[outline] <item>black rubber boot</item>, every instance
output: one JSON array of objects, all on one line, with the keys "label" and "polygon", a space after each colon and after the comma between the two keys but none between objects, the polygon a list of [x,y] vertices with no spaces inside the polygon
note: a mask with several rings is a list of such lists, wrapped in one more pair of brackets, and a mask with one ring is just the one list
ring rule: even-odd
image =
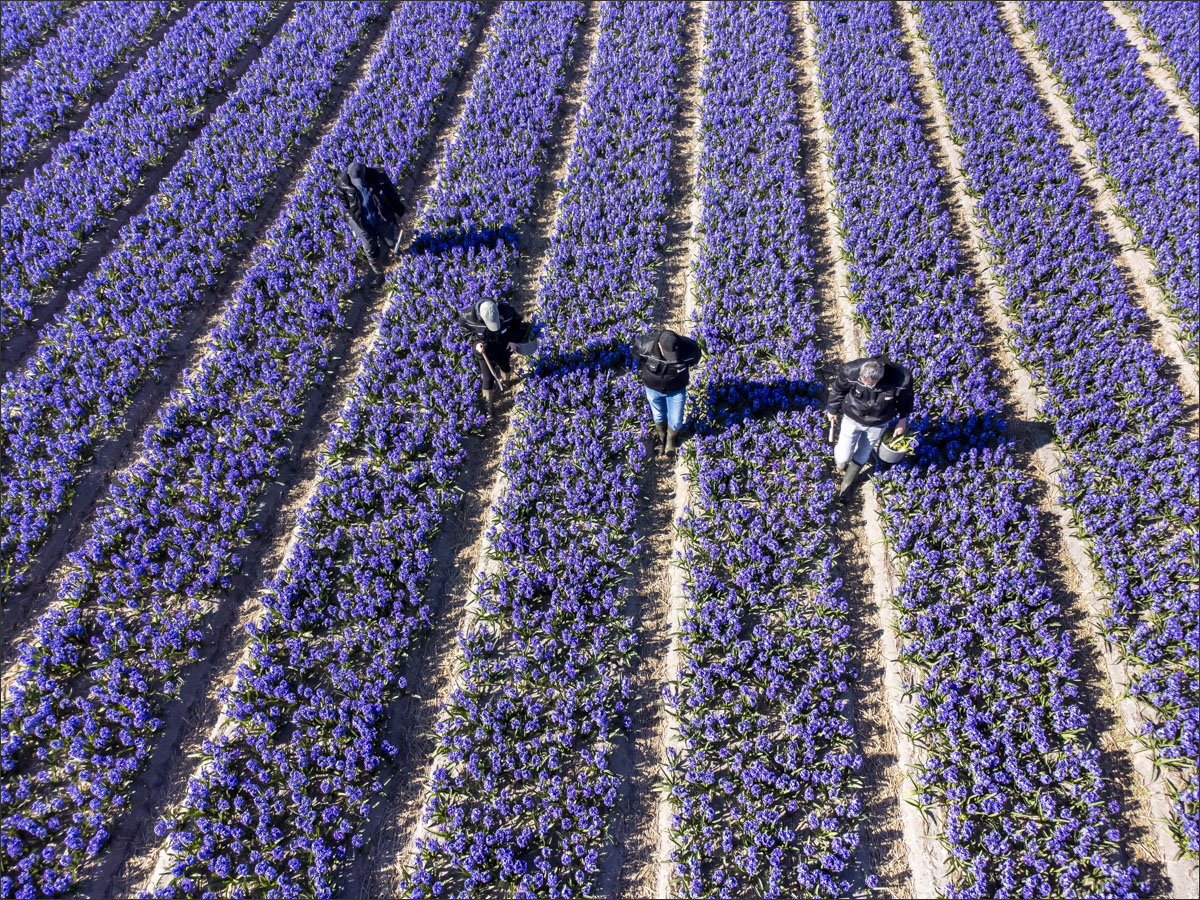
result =
[{"label": "black rubber boot", "polygon": [[653,424],[654,442],[658,453],[664,453],[667,441],[667,426],[666,422],[657,422]]},{"label": "black rubber boot", "polygon": [[495,416],[495,389],[483,389],[481,392],[484,413],[489,421]]},{"label": "black rubber boot", "polygon": [[856,479],[863,465],[850,461],[847,465],[841,482],[837,490],[837,495],[840,500],[845,496]]},{"label": "black rubber boot", "polygon": [[378,260],[373,258],[368,258],[368,264],[372,272],[376,275],[383,275],[383,269]]},{"label": "black rubber boot", "polygon": [[669,429],[668,427],[665,449],[666,453],[670,453],[678,450],[681,442],[681,430]]}]

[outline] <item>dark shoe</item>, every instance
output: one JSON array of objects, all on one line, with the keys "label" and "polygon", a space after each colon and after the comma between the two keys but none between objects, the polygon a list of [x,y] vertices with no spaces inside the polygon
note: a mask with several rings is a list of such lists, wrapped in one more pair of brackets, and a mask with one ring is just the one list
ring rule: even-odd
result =
[{"label": "dark shoe", "polygon": [[839,499],[843,498],[847,493],[859,474],[862,465],[852,461],[847,464],[842,480],[837,490],[837,495]]},{"label": "dark shoe", "polygon": [[481,393],[483,404],[483,410],[488,420],[491,420],[495,414],[495,394],[494,390],[483,389]]},{"label": "dark shoe", "polygon": [[668,453],[678,450],[681,443],[681,430],[668,429],[666,441],[665,450]]},{"label": "dark shoe", "polygon": [[654,443],[656,448],[661,452],[664,450],[667,442],[667,426],[666,422],[658,422],[653,423]]},{"label": "dark shoe", "polygon": [[377,259],[368,258],[368,264],[372,272],[377,275],[383,275],[383,269]]}]

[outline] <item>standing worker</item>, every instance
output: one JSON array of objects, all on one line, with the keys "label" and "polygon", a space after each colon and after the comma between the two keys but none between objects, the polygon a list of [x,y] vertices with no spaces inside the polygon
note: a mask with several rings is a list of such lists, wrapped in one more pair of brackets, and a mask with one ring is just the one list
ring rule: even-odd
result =
[{"label": "standing worker", "polygon": [[339,177],[337,185],[337,198],[348,216],[355,234],[365,251],[370,267],[375,274],[382,274],[380,242],[399,254],[400,221],[407,211],[394,185],[384,171],[355,162]]},{"label": "standing worker", "polygon": [[633,354],[639,365],[640,375],[650,407],[657,444],[667,453],[679,447],[679,434],[683,427],[687,388],[689,381],[689,368],[699,362],[701,355],[700,347],[695,341],[669,330],[654,330],[642,335],[633,344]]},{"label": "standing worker", "polygon": [[845,495],[881,438],[889,421],[899,416],[894,433],[898,437],[907,430],[907,418],[912,411],[914,399],[911,374],[902,366],[877,357],[858,359],[845,364],[829,392],[826,414],[833,421],[842,420],[834,453],[838,474],[843,476],[837,492],[839,499]]},{"label": "standing worker", "polygon": [[458,312],[460,322],[475,338],[472,348],[480,368],[481,378],[481,393],[489,419],[494,413],[494,386],[505,389],[504,375],[511,373],[513,351],[527,357],[537,350],[537,341],[531,325],[523,321],[521,315],[507,303],[490,300],[483,300]]}]

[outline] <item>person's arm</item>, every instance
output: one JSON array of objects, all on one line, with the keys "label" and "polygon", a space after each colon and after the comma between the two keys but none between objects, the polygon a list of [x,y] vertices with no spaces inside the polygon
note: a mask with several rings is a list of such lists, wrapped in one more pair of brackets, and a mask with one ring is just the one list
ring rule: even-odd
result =
[{"label": "person's arm", "polygon": [[365,228],[365,220],[360,199],[357,192],[343,175],[337,180],[335,194],[338,206],[352,223],[361,228]]},{"label": "person's arm", "polygon": [[694,366],[700,362],[702,354],[699,344],[693,339],[684,337],[683,339],[685,352],[681,358],[681,362],[688,367]]},{"label": "person's arm", "polygon": [[840,417],[844,398],[850,387],[850,380],[847,378],[844,367],[839,373],[829,390],[826,412],[829,417],[835,419]]},{"label": "person's arm", "polygon": [[381,189],[385,198],[391,207],[395,212],[398,220],[404,216],[407,211],[407,209],[400,196],[398,191],[386,173],[382,173],[382,184]]},{"label": "person's arm", "polygon": [[536,352],[538,346],[538,342],[535,331],[531,323],[524,323],[519,320],[510,328],[512,339],[507,342],[508,350],[518,353],[523,356],[529,356]]}]

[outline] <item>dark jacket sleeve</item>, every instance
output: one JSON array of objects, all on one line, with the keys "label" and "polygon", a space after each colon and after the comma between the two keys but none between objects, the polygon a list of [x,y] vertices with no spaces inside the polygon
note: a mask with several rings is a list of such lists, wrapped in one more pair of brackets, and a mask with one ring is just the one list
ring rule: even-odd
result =
[{"label": "dark jacket sleeve", "polygon": [[910,415],[912,411],[914,403],[914,394],[911,374],[905,367],[899,367],[902,374],[901,386],[897,398],[897,413],[900,418],[904,418]]},{"label": "dark jacket sleeve", "polygon": [[397,222],[404,214],[406,210],[398,192],[387,173],[383,170],[372,167],[370,171],[370,187],[383,200],[385,208],[384,213],[386,218],[389,210],[394,217]]},{"label": "dark jacket sleeve", "polygon": [[827,412],[840,416],[842,412],[842,407],[845,396],[851,385],[851,380],[847,374],[847,367],[844,365],[828,392]]},{"label": "dark jacket sleeve", "polygon": [[383,195],[395,214],[397,221],[406,214],[407,209],[402,200],[397,189],[385,174],[384,179]]},{"label": "dark jacket sleeve", "polygon": [[343,172],[339,177],[336,183],[335,195],[339,206],[350,219],[361,228],[365,228],[365,218],[362,207],[361,199],[357,190],[350,184],[348,176]]},{"label": "dark jacket sleeve", "polygon": [[680,364],[687,366],[693,366],[699,363],[702,354],[699,345],[695,340],[685,337],[681,337],[681,342],[683,345],[679,360]]},{"label": "dark jacket sleeve", "polygon": [[469,305],[460,309],[457,314],[460,325],[477,337],[480,336],[480,331],[484,324],[478,318],[474,306]]}]

